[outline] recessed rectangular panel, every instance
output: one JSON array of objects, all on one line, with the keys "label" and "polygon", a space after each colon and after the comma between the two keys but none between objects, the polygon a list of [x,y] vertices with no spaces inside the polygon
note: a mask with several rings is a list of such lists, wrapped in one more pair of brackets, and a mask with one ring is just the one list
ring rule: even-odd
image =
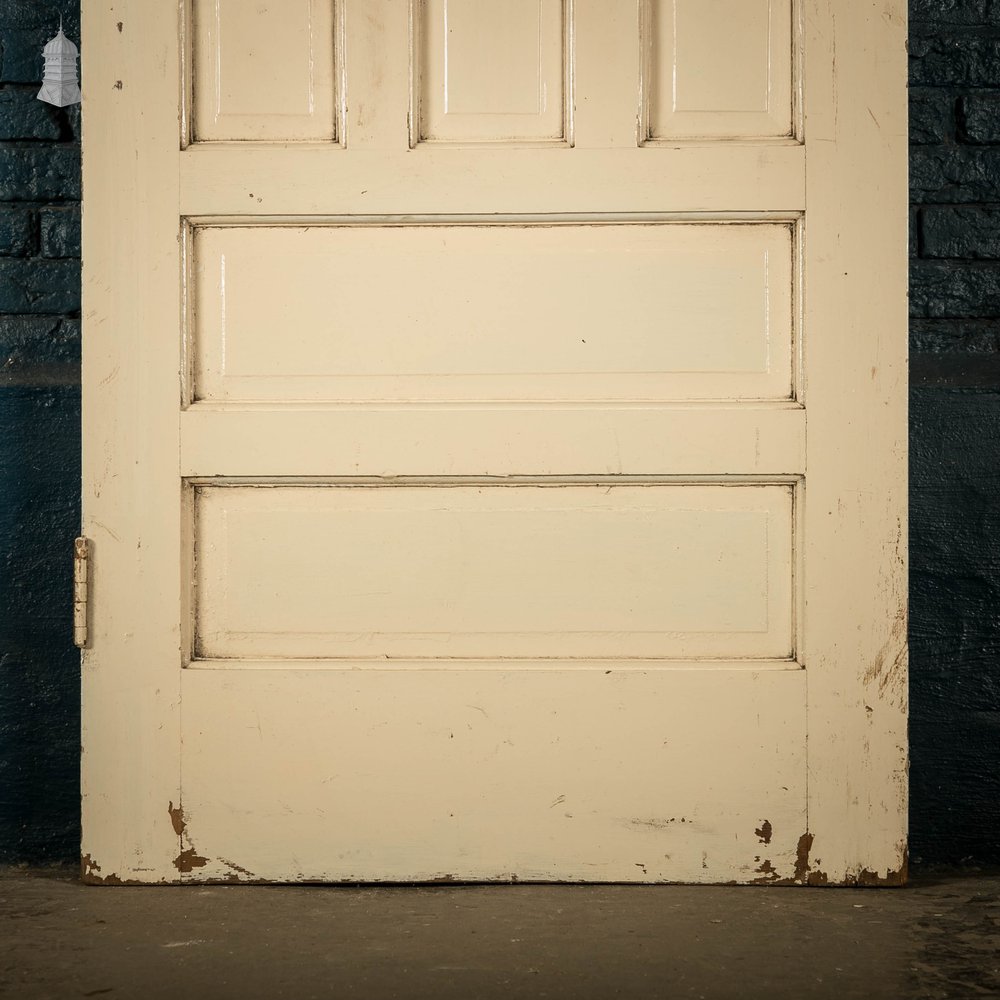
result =
[{"label": "recessed rectangular panel", "polygon": [[195,658],[377,659],[386,658],[786,658],[792,656],[792,486],[780,485],[549,485],[451,485],[434,486],[239,485],[195,487]]},{"label": "recessed rectangular panel", "polygon": [[419,93],[419,140],[492,141],[556,140],[565,138],[566,74],[564,0],[424,0],[420,4],[413,64]]},{"label": "recessed rectangular panel", "polygon": [[792,130],[792,0],[648,0],[647,32],[647,118],[648,138],[761,138],[791,136]]},{"label": "recessed rectangular panel", "polygon": [[509,400],[607,400],[788,399],[792,393],[793,321],[793,238],[788,224],[379,225],[292,227],[211,227],[197,230],[194,244],[193,399],[206,401]]},{"label": "recessed rectangular panel", "polygon": [[193,60],[194,140],[330,141],[336,138],[336,94],[334,0],[268,0],[248,6],[243,0],[193,0]]}]

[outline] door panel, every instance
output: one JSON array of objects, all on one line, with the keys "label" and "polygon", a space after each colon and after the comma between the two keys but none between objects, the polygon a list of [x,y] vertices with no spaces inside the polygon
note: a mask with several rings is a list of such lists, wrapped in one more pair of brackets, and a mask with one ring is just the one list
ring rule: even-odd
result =
[{"label": "door panel", "polygon": [[790,398],[793,366],[793,242],[791,226],[762,224],[550,225],[529,223],[487,227],[430,225],[202,228],[194,235],[194,401],[460,400]]},{"label": "door panel", "polygon": [[251,13],[241,0],[193,0],[190,10],[193,74],[188,84],[193,94],[193,138],[197,141],[239,140],[291,141],[330,141],[337,138],[338,66],[334,0],[286,0],[270,5],[257,5]]},{"label": "door panel", "polygon": [[648,100],[647,129],[648,139],[706,138],[737,139],[793,136],[793,75],[794,31],[791,0],[646,0]]},{"label": "door panel", "polygon": [[905,876],[906,752],[905,420],[906,192],[905,14],[896,0],[873,7],[848,0],[517,0],[313,0],[273,6],[119,0],[113,10],[85,0],[88,133],[85,160],[84,530],[93,543],[91,640],[83,659],[85,877],[93,882],[533,880],[898,884]]},{"label": "door panel", "polygon": [[613,660],[719,658],[791,659],[793,652],[793,526],[791,486],[607,486],[342,486],[197,486],[194,499],[193,561],[197,567],[193,659],[331,659],[360,664],[392,658],[604,658]]},{"label": "door panel", "polygon": [[503,4],[483,4],[477,0],[423,0],[415,5],[417,12],[413,67],[420,141],[528,141],[568,139],[567,86],[571,65],[566,43],[572,32],[566,18],[571,5],[564,0],[510,0]]}]

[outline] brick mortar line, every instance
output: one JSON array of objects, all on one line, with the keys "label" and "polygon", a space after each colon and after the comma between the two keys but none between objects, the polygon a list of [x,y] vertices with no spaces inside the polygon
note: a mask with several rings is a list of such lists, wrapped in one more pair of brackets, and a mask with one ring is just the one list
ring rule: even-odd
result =
[{"label": "brick mortar line", "polygon": [[62,365],[55,364],[34,366],[12,372],[8,371],[0,371],[0,391],[14,389],[76,388],[81,385],[80,364],[67,363]]}]

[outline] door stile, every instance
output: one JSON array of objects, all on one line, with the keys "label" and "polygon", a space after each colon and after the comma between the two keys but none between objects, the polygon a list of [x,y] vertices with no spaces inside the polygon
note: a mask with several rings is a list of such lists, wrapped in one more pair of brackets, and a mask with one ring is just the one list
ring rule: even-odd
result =
[{"label": "door stile", "polygon": [[82,756],[83,876],[89,882],[172,881],[179,875],[174,861],[182,852],[179,770],[180,708],[180,590],[177,557],[181,531],[177,373],[179,369],[178,122],[179,30],[177,5],[120,0],[111,5],[83,5],[84,109],[90,141],[83,144],[83,170],[86,199],[83,228],[83,533],[91,539],[95,588],[90,647],[83,652]]},{"label": "door stile", "polygon": [[906,877],[907,556],[906,175],[905,5],[897,0],[875,6],[824,0],[808,5],[806,18],[805,87],[807,170],[804,345],[808,363],[805,627],[808,689],[809,827],[800,838],[797,875],[809,884],[900,884]]}]

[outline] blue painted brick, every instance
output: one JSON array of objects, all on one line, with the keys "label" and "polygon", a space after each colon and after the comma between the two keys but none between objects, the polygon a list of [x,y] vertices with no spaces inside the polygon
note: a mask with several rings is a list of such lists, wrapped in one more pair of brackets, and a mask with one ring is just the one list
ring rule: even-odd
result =
[{"label": "blue painted brick", "polygon": [[38,84],[41,79],[43,67],[42,48],[51,34],[47,28],[30,28],[24,29],[8,28],[3,30],[3,43],[0,49],[0,83],[9,83]]},{"label": "blue painted brick", "polygon": [[1000,264],[988,263],[921,260],[911,263],[910,315],[914,317],[941,318],[984,318],[1000,316]]},{"label": "blue painted brick", "polygon": [[922,256],[926,258],[958,258],[970,260],[1000,259],[1000,208],[979,206],[935,206],[922,210],[921,215],[921,240]]},{"label": "blue painted brick", "polygon": [[80,305],[80,261],[68,260],[45,260],[14,258],[0,259],[0,313],[45,315],[78,312]]},{"label": "blue painted brick", "polygon": [[61,136],[64,140],[80,143],[82,139],[82,107],[79,103],[60,109],[52,109],[63,131]]},{"label": "blue painted brick", "polygon": [[1000,843],[992,832],[1000,826],[1000,771],[997,748],[1000,729],[1000,545],[1000,508],[996,501],[1000,487],[1000,394],[985,392],[959,392],[947,389],[911,393],[910,611],[911,689],[911,853],[926,860],[999,859]]},{"label": "blue painted brick", "polygon": [[[1000,93],[982,94],[965,95],[961,100],[959,117],[961,138],[963,142],[982,144],[1000,144]],[[998,74],[998,83],[1000,83],[1000,74]]]},{"label": "blue painted brick", "polygon": [[77,367],[80,361],[80,320],[56,316],[0,315],[0,374],[19,374],[31,371],[32,367],[45,366],[50,372],[58,366],[68,380],[75,380]]},{"label": "blue painted brick", "polygon": [[990,33],[965,31],[945,32],[932,31],[926,32],[916,29],[911,31],[909,42],[911,86],[996,87],[998,82],[997,68],[1000,63],[1000,33],[992,28]]},{"label": "blue painted brick", "polygon": [[1000,202],[1000,147],[941,145],[912,147],[910,153],[910,174],[911,200],[916,204],[935,203],[955,203]]},{"label": "blue painted brick", "polygon": [[[70,631],[72,538],[79,532],[79,390],[80,320],[74,317],[80,302],[79,260],[50,258],[77,255],[80,187],[79,162],[80,108],[57,109],[36,100],[42,67],[42,45],[56,33],[60,11],[69,37],[79,42],[78,4],[73,0],[57,5],[39,0],[0,0],[0,862],[71,860],[79,849],[79,658]],[[44,243],[39,240],[39,212],[42,217]]]},{"label": "blue painted brick", "polygon": [[79,850],[79,656],[72,643],[70,626],[72,538],[79,532],[79,395],[76,389],[0,388],[0,583],[0,861],[70,860]]},{"label": "blue painted brick", "polygon": [[26,256],[34,250],[36,221],[34,212],[28,208],[17,205],[0,206],[0,256]]},{"label": "blue painted brick", "polygon": [[80,41],[79,4],[68,2],[56,5],[36,0],[0,0],[0,82],[37,83],[42,78],[42,47],[58,30],[60,13],[62,14],[64,33],[79,46]]},{"label": "blue painted brick", "polygon": [[912,88],[909,95],[909,135],[911,144],[939,144],[952,140],[955,130],[955,110],[956,100],[951,92],[928,88]]},{"label": "blue painted brick", "polygon": [[911,24],[918,24],[922,22],[938,25],[981,25],[993,23],[992,19],[996,13],[990,9],[995,5],[989,0],[909,0],[909,16]]},{"label": "blue painted brick", "polygon": [[81,215],[79,206],[70,205],[42,208],[39,213],[41,255],[47,258],[78,258],[80,254],[81,232]]},{"label": "blue painted brick", "polygon": [[991,317],[983,319],[910,319],[910,351],[928,354],[1000,355],[1000,319]]},{"label": "blue painted brick", "polygon": [[69,2],[51,3],[40,0],[0,0],[0,29],[37,27],[50,29],[53,35],[59,26],[61,16],[66,34],[79,33],[80,19],[79,3]]},{"label": "blue painted brick", "polygon": [[7,87],[0,90],[0,140],[59,140],[62,133],[58,109],[37,99],[35,86],[29,87]]},{"label": "blue painted brick", "polygon": [[0,201],[23,200],[79,200],[81,191],[79,149],[71,146],[59,146],[53,147],[8,145],[0,148]]}]

